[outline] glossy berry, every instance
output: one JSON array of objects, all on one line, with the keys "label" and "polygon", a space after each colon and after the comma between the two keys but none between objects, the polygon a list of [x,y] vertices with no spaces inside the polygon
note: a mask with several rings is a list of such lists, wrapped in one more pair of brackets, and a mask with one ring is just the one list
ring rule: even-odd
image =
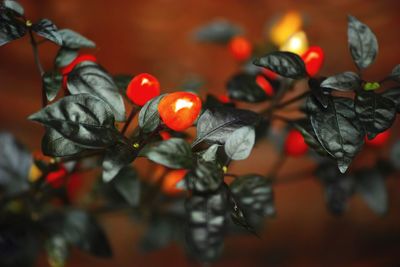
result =
[{"label": "glossy berry", "polygon": [[263,89],[268,96],[272,96],[274,93],[273,87],[272,86],[268,80],[262,75],[257,75],[256,77],[256,81],[257,85]]},{"label": "glossy berry", "polygon": [[271,80],[276,80],[278,78],[278,74],[277,74],[274,72],[266,68],[261,68],[261,70],[264,75]]},{"label": "glossy berry", "polygon": [[227,94],[222,94],[218,95],[217,99],[222,103],[226,104],[231,103],[231,100]]},{"label": "glossy berry", "polygon": [[310,77],[314,76],[318,73],[322,66],[324,61],[324,54],[323,49],[317,46],[312,46],[301,56],[305,64],[307,73],[308,73]]},{"label": "glossy berry", "polygon": [[176,92],[168,95],[162,98],[158,106],[158,111],[163,122],[171,129],[177,131],[182,131],[190,127],[194,123],[198,116],[201,110],[202,103],[199,97],[195,94],[188,92]]},{"label": "glossy berry", "polygon": [[242,37],[235,37],[230,41],[229,45],[229,49],[232,55],[236,60],[240,61],[244,61],[250,58],[250,57],[252,53],[252,45],[246,38]]},{"label": "glossy berry", "polygon": [[131,101],[138,106],[142,106],[146,104],[150,100],[160,94],[160,86],[159,82],[155,77],[151,75],[146,73],[142,73],[134,77],[130,82],[127,88],[126,94]]},{"label": "glossy berry", "polygon": [[71,62],[71,63],[64,67],[60,69],[62,75],[65,76],[69,74],[78,64],[83,62],[86,61],[96,62],[97,60],[95,56],[88,54],[83,54],[78,56]]},{"label": "glossy berry", "polygon": [[375,147],[381,147],[385,145],[388,141],[390,137],[390,130],[387,130],[383,132],[378,134],[376,137],[371,140],[369,140],[366,136],[365,140],[365,143],[370,146]]},{"label": "glossy berry", "polygon": [[302,135],[298,130],[291,130],[287,135],[285,143],[284,148],[286,155],[290,156],[297,157],[304,155],[308,150],[308,145],[306,144]]},{"label": "glossy berry", "polygon": [[185,190],[181,187],[184,186],[184,178],[187,172],[187,170],[181,169],[179,170],[173,170],[168,173],[163,179],[162,187],[162,191],[167,195],[174,196],[180,195]]}]

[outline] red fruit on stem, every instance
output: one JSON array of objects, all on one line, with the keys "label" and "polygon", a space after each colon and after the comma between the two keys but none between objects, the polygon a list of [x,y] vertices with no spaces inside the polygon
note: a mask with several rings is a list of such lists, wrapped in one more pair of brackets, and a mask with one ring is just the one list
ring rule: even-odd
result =
[{"label": "red fruit on stem", "polygon": [[268,80],[262,75],[257,75],[256,78],[256,82],[265,92],[268,96],[272,96],[274,93],[274,92],[273,88]]},{"label": "red fruit on stem", "polygon": [[161,137],[163,140],[167,140],[171,138],[171,134],[167,131],[162,131],[159,133]]},{"label": "red fruit on stem", "polygon": [[177,131],[182,131],[190,127],[194,123],[201,111],[202,103],[200,99],[196,94],[188,92],[176,92],[168,95],[162,98],[158,106],[158,111],[163,122],[171,129]]},{"label": "red fruit on stem", "polygon": [[370,146],[375,147],[381,147],[385,145],[388,141],[390,137],[390,130],[387,130],[383,132],[378,134],[374,139],[370,140],[366,137],[365,138],[365,143]]},{"label": "red fruit on stem", "polygon": [[262,73],[267,77],[272,80],[276,80],[278,78],[278,74],[277,74],[274,72],[266,68],[261,68]]},{"label": "red fruit on stem", "polygon": [[228,95],[224,94],[219,94],[221,95],[218,95],[217,99],[222,103],[226,104],[231,102],[231,101]]},{"label": "red fruit on stem", "polygon": [[159,82],[155,77],[151,75],[146,73],[142,73],[134,77],[130,82],[127,88],[126,94],[131,101],[138,106],[142,106],[146,104],[150,100],[160,94],[160,86]]},{"label": "red fruit on stem", "polygon": [[65,167],[61,166],[60,169],[57,170],[49,173],[48,174],[46,177],[46,182],[52,186],[54,188],[58,188],[62,186],[65,178],[67,174],[67,169],[66,171]]},{"label": "red fruit on stem", "polygon": [[307,153],[308,149],[308,145],[306,144],[302,135],[298,130],[291,130],[288,134],[285,143],[284,147],[286,155],[290,156],[297,157],[301,156]]},{"label": "red fruit on stem", "polygon": [[316,75],[318,73],[322,66],[324,61],[324,53],[321,47],[315,46],[311,46],[302,56],[302,58],[305,64],[307,73],[312,77]]},{"label": "red fruit on stem", "polygon": [[181,169],[179,170],[173,170],[168,173],[164,178],[162,184],[162,190],[166,195],[175,196],[182,194],[184,191],[183,189],[179,187],[179,183],[183,183],[184,181],[183,180],[187,172],[187,170]]},{"label": "red fruit on stem", "polygon": [[249,40],[243,37],[237,36],[239,37],[234,37],[229,43],[229,49],[232,55],[236,60],[240,61],[244,61],[250,58],[250,57],[252,53],[252,45]]}]

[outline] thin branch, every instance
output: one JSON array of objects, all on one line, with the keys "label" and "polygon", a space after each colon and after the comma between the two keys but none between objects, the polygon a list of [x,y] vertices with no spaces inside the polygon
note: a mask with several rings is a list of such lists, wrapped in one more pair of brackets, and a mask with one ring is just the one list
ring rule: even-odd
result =
[{"label": "thin branch", "polygon": [[139,110],[136,106],[133,106],[131,111],[126,122],[125,123],[121,131],[121,132],[123,136],[126,132],[130,124],[135,116]]},{"label": "thin branch", "polygon": [[[35,63],[39,72],[41,78],[42,78],[45,72],[43,67],[40,61],[39,53],[38,50],[38,46],[32,31],[33,30],[29,29],[30,42],[31,44],[34,56]],[[45,107],[47,104],[47,97],[44,88],[42,88],[42,107]]]}]

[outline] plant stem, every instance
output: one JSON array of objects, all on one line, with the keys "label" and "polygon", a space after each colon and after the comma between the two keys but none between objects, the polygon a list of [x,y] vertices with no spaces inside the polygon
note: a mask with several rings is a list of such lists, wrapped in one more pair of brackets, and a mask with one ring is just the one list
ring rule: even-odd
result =
[{"label": "plant stem", "polygon": [[133,106],[131,111],[126,122],[125,123],[121,131],[121,134],[124,135],[133,119],[139,110],[136,106]]},{"label": "plant stem", "polygon": [[[45,72],[41,63],[40,60],[38,49],[38,46],[31,29],[29,29],[30,42],[31,44],[34,56],[35,63],[41,77],[42,78]],[[42,107],[45,107],[48,103],[46,93],[43,87],[42,90]]]},{"label": "plant stem", "polygon": [[261,111],[261,114],[263,114],[267,115],[267,117],[271,115],[274,110],[283,108],[304,98],[309,95],[309,91],[306,91],[286,101],[279,104],[276,104],[272,103],[272,105],[265,110]]}]

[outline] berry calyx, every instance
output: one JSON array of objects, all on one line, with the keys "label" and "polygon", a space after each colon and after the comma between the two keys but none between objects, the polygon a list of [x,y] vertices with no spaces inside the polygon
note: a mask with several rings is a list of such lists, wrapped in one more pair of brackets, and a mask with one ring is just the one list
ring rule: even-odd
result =
[{"label": "berry calyx", "polygon": [[153,76],[147,73],[143,73],[134,77],[130,82],[127,88],[126,93],[129,99],[135,104],[139,106],[143,106],[150,100],[160,94],[160,85],[158,80]]},{"label": "berry calyx", "polygon": [[385,145],[388,141],[390,137],[390,130],[387,130],[383,132],[375,136],[376,137],[370,140],[366,137],[365,138],[365,143],[370,146],[375,147],[381,147]]},{"label": "berry calyx", "polygon": [[287,135],[285,143],[284,148],[286,155],[296,157],[302,156],[307,153],[308,149],[308,145],[306,144],[302,135],[299,130],[291,130]]},{"label": "berry calyx", "polygon": [[232,55],[236,60],[240,61],[244,61],[250,58],[252,51],[253,50],[252,45],[249,40],[243,37],[237,36],[239,37],[234,37],[229,43],[229,49]]},{"label": "berry calyx", "polygon": [[162,120],[166,126],[173,130],[177,131],[181,131],[185,130],[191,126],[196,120],[201,111],[202,103],[200,99],[196,94],[188,92],[176,92],[168,95],[162,98],[158,106],[158,111]]},{"label": "berry calyx", "polygon": [[176,196],[181,194],[185,192],[184,187],[184,178],[186,175],[188,171],[183,169],[178,169],[180,170],[173,170],[168,173],[163,179],[162,185],[161,187],[163,192],[167,195],[172,196]]},{"label": "berry calyx", "polygon": [[322,66],[324,61],[324,53],[321,47],[316,46],[312,46],[301,56],[305,64],[307,73],[311,77],[313,77],[318,73]]}]

